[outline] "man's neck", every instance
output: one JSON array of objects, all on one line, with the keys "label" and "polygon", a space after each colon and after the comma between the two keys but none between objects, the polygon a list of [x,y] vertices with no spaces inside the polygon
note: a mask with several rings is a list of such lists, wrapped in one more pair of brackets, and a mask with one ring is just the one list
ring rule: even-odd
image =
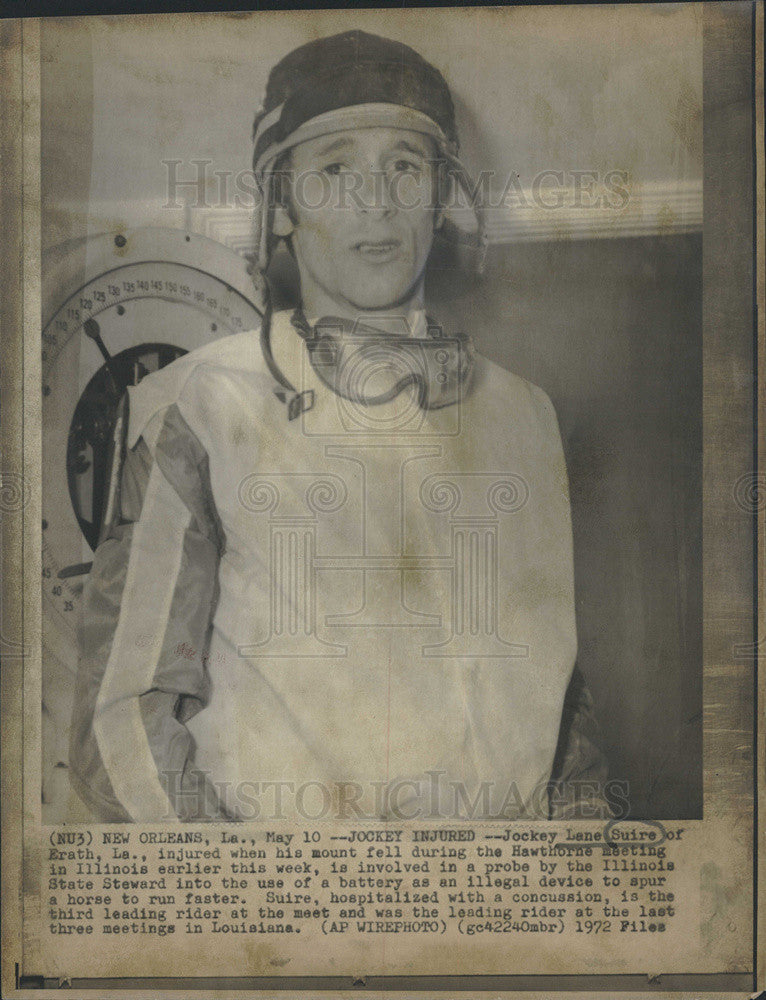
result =
[{"label": "man's neck", "polygon": [[354,323],[359,322],[369,326],[400,335],[408,330],[411,334],[415,331],[409,329],[425,310],[422,288],[404,302],[386,308],[376,309],[361,309],[348,302],[337,300],[319,289],[312,289],[310,293],[304,293],[302,297],[302,310],[307,319],[313,323],[324,317],[337,317]]}]

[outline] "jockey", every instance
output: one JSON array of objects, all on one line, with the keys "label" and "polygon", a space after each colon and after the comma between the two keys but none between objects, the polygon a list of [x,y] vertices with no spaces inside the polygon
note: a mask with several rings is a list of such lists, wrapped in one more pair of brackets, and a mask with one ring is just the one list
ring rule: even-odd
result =
[{"label": "jockey", "polygon": [[[273,69],[254,126],[254,171],[260,194],[253,270],[266,304],[261,328],[212,341],[130,387],[120,482],[85,589],[80,665],[71,740],[72,781],[83,803],[101,821],[153,821],[351,818],[555,818],[608,816],[590,698],[577,671],[571,527],[566,470],[554,407],[543,391],[474,353],[471,338],[425,308],[425,274],[436,231],[453,227],[449,213],[472,186],[460,159],[453,101],[442,74],[404,44],[355,30],[298,47]],[[267,274],[278,241],[286,242],[300,281],[299,300],[287,311],[273,308]],[[477,249],[486,247],[481,206],[475,206]]]}]

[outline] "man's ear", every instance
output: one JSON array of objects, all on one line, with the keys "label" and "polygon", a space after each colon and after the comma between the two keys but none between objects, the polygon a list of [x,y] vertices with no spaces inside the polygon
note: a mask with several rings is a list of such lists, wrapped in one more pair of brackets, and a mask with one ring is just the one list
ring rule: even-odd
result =
[{"label": "man's ear", "polygon": [[272,230],[275,236],[286,237],[290,235],[295,227],[285,206],[281,204],[277,204],[274,209],[274,214],[272,224]]},{"label": "man's ear", "polygon": [[435,232],[442,228],[444,221],[445,221],[446,211],[444,207],[440,205],[436,209],[434,215],[434,223],[433,228]]}]

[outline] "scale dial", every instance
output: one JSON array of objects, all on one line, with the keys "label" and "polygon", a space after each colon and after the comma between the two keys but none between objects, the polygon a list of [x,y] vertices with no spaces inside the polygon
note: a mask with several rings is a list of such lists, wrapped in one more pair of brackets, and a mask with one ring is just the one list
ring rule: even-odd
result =
[{"label": "scale dial", "polygon": [[97,539],[105,488],[106,460],[114,412],[125,386],[213,339],[260,326],[260,312],[254,303],[255,291],[243,257],[216,241],[180,230],[149,229],[107,234],[70,242],[50,252],[43,261],[42,403],[42,446],[43,720],[58,746],[53,766],[66,762],[65,733],[68,728],[77,658],[76,636],[80,618],[82,588]]}]

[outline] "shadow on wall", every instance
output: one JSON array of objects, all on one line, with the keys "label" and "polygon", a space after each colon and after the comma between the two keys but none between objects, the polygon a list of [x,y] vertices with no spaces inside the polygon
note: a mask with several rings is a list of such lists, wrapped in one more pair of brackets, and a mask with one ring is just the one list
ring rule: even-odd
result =
[{"label": "shadow on wall", "polygon": [[448,329],[470,331],[481,353],[542,387],[551,396],[559,418],[569,473],[572,504],[580,665],[594,697],[612,777],[627,782],[633,818],[700,818],[702,809],[702,236],[688,236],[518,244],[490,249],[485,275],[471,293],[475,279],[457,268],[453,254],[443,248],[435,258],[429,281],[430,310]]},{"label": "shadow on wall", "polygon": [[[550,396],[558,414],[569,473],[574,542],[579,664],[594,697],[611,777],[627,783],[632,818],[692,819],[702,817],[702,236],[684,236],[544,242],[491,247],[482,279],[471,270],[471,254],[442,242],[431,256],[427,286],[429,312],[450,332],[469,331],[480,353],[542,387]],[[293,265],[284,251],[271,274],[279,308],[295,303],[296,291]]]}]

